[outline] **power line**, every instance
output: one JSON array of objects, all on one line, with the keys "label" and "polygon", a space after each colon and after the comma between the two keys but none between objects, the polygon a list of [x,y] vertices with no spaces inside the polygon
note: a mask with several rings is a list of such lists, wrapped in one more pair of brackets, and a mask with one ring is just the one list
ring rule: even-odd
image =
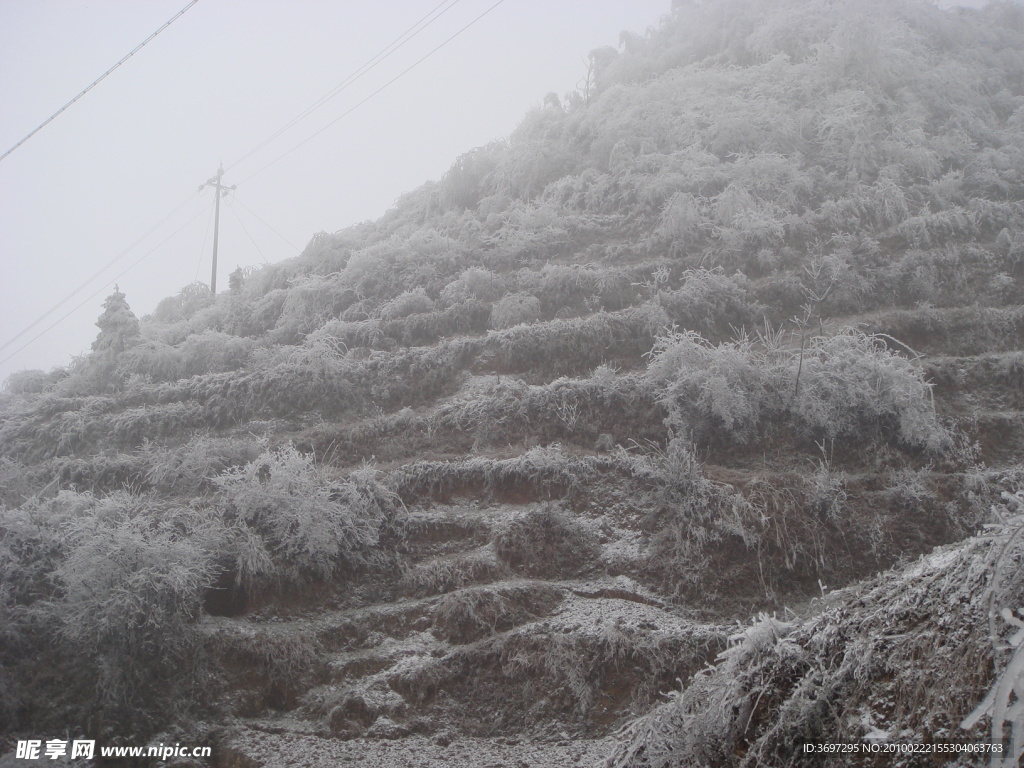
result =
[{"label": "power line", "polygon": [[[440,3],[379,52],[332,89],[321,97],[309,107],[253,149],[229,165],[225,171],[228,171],[247,159],[298,123],[332,98],[340,93],[374,68],[437,20],[461,0],[444,0]],[[447,2],[447,6],[438,12]]]},{"label": "power line", "polygon": [[498,0],[493,5],[404,70],[316,132],[239,182],[237,186],[244,184],[257,175],[289,155],[344,118],[391,85],[475,24],[501,4],[505,0]]},{"label": "power line", "polygon": [[296,246],[270,225],[262,218],[240,200],[236,194],[232,200],[240,205],[272,232],[275,234],[284,242],[297,252],[303,250]]},{"label": "power line", "polygon": [[229,209],[234,216],[241,227],[265,262],[269,265],[270,263],[259,247],[255,240],[238,215],[233,206],[229,206]]},{"label": "power line", "polygon": [[23,336],[73,298],[103,273],[135,248],[196,197],[194,193],[187,198],[131,244],[89,277],[74,290],[25,328],[0,346],[0,350],[5,349]]},{"label": "power line", "polygon": [[[247,158],[302,119],[375,66],[436,20],[460,0],[444,0],[442,2],[341,84],[275,134],[235,163]],[[350,114],[418,66],[497,8],[505,0],[498,0],[493,5],[349,109],[320,129],[240,182],[244,183],[284,158]],[[191,200],[191,195],[153,227],[89,278],[77,288],[27,327],[0,346],[0,350],[5,349],[27,333],[79,293],[92,281],[132,250]],[[170,235],[83,301],[0,361],[1,366],[55,327],[144,260],[200,215],[201,210]],[[192,1],[160,28],[78,95],[3,155],[1,161],[89,91],[199,1]],[[295,250],[300,250],[241,202],[243,207]],[[235,214],[246,233],[252,239],[239,217]],[[448,3],[438,14],[437,10]],[[435,17],[423,24],[431,16]]]},{"label": "power line", "polygon": [[95,298],[124,275],[147,258],[200,216],[203,212],[202,208],[194,215],[166,237],[159,243],[80,303],[6,357],[0,360],[0,365],[3,365],[44,335]]},{"label": "power line", "polygon": [[12,153],[81,98],[162,32],[199,1],[191,0],[187,5],[131,51],[78,94],[12,147],[0,156],[0,162]]}]

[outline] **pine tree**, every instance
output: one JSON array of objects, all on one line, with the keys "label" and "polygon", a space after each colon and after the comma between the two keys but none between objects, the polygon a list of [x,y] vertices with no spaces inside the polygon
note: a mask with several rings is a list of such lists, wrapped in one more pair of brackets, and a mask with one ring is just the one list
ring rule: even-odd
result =
[{"label": "pine tree", "polygon": [[115,356],[134,344],[140,336],[139,321],[127,303],[125,295],[115,285],[115,291],[103,301],[104,310],[96,323],[100,331],[92,346],[93,351],[98,353],[109,352]]}]

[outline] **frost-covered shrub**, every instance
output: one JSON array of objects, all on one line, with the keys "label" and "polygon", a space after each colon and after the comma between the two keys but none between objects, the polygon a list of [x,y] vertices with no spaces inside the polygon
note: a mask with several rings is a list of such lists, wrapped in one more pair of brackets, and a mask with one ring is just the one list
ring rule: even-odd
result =
[{"label": "frost-covered shrub", "polygon": [[118,362],[119,367],[125,374],[140,376],[145,380],[161,382],[174,381],[180,378],[185,371],[181,351],[162,341],[146,339],[123,353]]},{"label": "frost-covered shrub", "polygon": [[787,416],[812,437],[865,437],[887,432],[909,447],[940,453],[950,447],[950,434],[938,423],[931,396],[931,388],[919,366],[888,348],[882,338],[851,330],[831,336],[814,337],[801,349],[782,349],[778,337],[767,337],[756,343],[747,336],[738,341],[713,345],[694,332],[676,332],[657,340],[648,374],[659,390],[661,403],[668,409],[672,428],[706,433],[710,428],[719,427],[733,440],[748,441],[769,416]]},{"label": "frost-covered shrub", "polygon": [[674,243],[677,249],[681,250],[694,246],[703,236],[703,230],[710,227],[703,209],[706,205],[702,200],[687,192],[677,192],[665,204],[662,210],[657,229],[658,234]]},{"label": "frost-covered shrub", "polygon": [[738,328],[751,323],[755,318],[756,309],[747,296],[747,280],[741,273],[728,278],[720,268],[712,270],[703,269],[689,270],[684,274],[682,286],[674,291],[660,291],[656,300],[665,310],[672,321],[685,328],[698,330],[705,333],[721,332],[733,327]]},{"label": "frost-covered shrub", "polygon": [[313,235],[301,254],[301,260],[314,272],[320,274],[327,274],[338,271],[344,268],[351,252],[352,243],[346,241],[345,233],[351,237],[354,232],[338,233],[330,233],[322,231]]},{"label": "frost-covered shrub", "polygon": [[[27,605],[52,595],[52,574],[65,555],[67,542],[62,530],[63,526],[89,509],[94,502],[91,496],[62,490],[54,498],[44,501],[34,499],[15,508],[0,508],[0,581],[13,604]],[[11,621],[11,616],[5,616],[5,624]]]},{"label": "frost-covered shrub", "polygon": [[805,304],[814,308],[819,315],[838,315],[856,312],[865,306],[874,289],[871,281],[874,276],[865,274],[852,267],[852,254],[848,248],[843,248],[837,252],[814,258],[804,267],[801,279]]},{"label": "frost-covered shrub", "polygon": [[328,321],[320,328],[307,336],[304,341],[305,345],[320,344],[325,344],[345,350],[350,350],[363,347],[371,349],[382,349],[392,346],[382,330],[380,321],[376,319],[367,319],[359,321],[349,321],[337,319]]},{"label": "frost-covered shrub", "polygon": [[176,321],[189,319],[198,311],[214,304],[214,297],[205,283],[199,282],[194,282],[182,288],[175,296],[166,298],[160,301],[153,313],[152,318],[163,323],[172,323]]},{"label": "frost-covered shrub", "polygon": [[13,373],[3,382],[2,391],[6,394],[14,395],[37,394],[43,392],[51,380],[47,372],[37,369],[17,371]]},{"label": "frost-covered shrub", "polygon": [[519,293],[506,296],[493,305],[490,315],[490,326],[495,329],[505,329],[518,325],[533,322],[540,318],[541,308],[540,300],[535,296],[529,294]]},{"label": "frost-covered shrub", "polygon": [[17,506],[26,500],[35,492],[39,490],[39,485],[50,480],[50,472],[43,474],[15,460],[5,457],[0,457],[0,506]]},{"label": "frost-covered shrub", "polygon": [[274,328],[282,317],[282,313],[290,291],[283,288],[277,288],[255,298],[249,303],[244,304],[240,303],[233,305],[232,310],[235,315],[233,323],[231,327],[233,332],[239,335],[261,335]]},{"label": "frost-covered shrub", "polygon": [[434,308],[434,303],[427,295],[422,287],[418,287],[412,290],[406,291],[381,306],[379,311],[381,320],[386,321],[404,318],[411,315],[429,312]]},{"label": "frost-covered shrub", "polygon": [[488,347],[497,350],[501,364],[508,371],[544,371],[552,376],[581,374],[606,361],[639,361],[649,352],[657,334],[668,325],[668,317],[662,308],[651,303],[641,305],[616,312],[601,312],[582,318],[562,319],[514,327],[488,334]]},{"label": "frost-covered shrub", "polygon": [[211,549],[216,546],[216,530],[195,511],[169,508],[150,499],[119,492],[98,500],[83,496],[74,501],[79,513],[65,524],[66,555],[53,577],[62,595],[54,607],[60,636],[79,652],[96,680],[101,706],[128,719],[138,716],[137,707],[178,689],[195,657],[196,637],[191,627],[200,615],[203,591],[211,584],[217,571]]},{"label": "frost-covered shrub", "polygon": [[645,569],[667,591],[678,594],[698,583],[708,586],[723,575],[707,572],[713,546],[721,547],[730,538],[749,548],[759,540],[765,520],[732,486],[713,482],[705,476],[690,444],[675,436],[665,449],[648,456],[629,455],[619,447],[621,460],[631,467],[632,474],[651,486],[650,499],[653,509],[646,522],[651,534]]},{"label": "frost-covered shrub", "polygon": [[476,148],[458,157],[442,178],[438,186],[438,195],[441,205],[446,209],[461,210],[475,207],[485,191],[484,181],[493,170],[504,148],[502,142],[493,142],[488,145]]},{"label": "frost-covered shrub", "polygon": [[561,593],[552,587],[531,585],[500,588],[490,587],[477,587],[461,590],[448,595],[439,601],[433,613],[433,634],[451,643],[467,643],[475,641],[542,615],[547,615],[562,599]]},{"label": "frost-covered shrub", "polygon": [[386,293],[393,295],[399,292],[396,288],[401,285],[398,275],[399,263],[405,250],[403,241],[395,236],[374,243],[353,253],[341,274],[344,282],[364,296]]},{"label": "frost-covered shrub", "polygon": [[672,333],[657,340],[648,373],[661,391],[661,400],[668,410],[675,428],[688,427],[704,432],[712,428],[722,428],[735,439],[745,441],[752,436],[762,417],[762,412],[771,406],[781,372],[776,370],[757,354],[750,340],[712,345],[693,331]]},{"label": "frost-covered shrub", "polygon": [[398,503],[397,498],[380,484],[369,469],[359,470],[342,486],[332,486],[309,456],[301,454],[290,445],[265,452],[244,466],[227,470],[213,481],[220,492],[225,523],[232,538],[237,580],[245,586],[262,588],[330,579],[343,567],[353,567],[362,562],[365,551],[378,543],[381,530],[393,514]]},{"label": "frost-covered shrub", "polygon": [[304,335],[321,326],[330,319],[336,317],[355,303],[359,297],[337,274],[327,275],[306,275],[292,278],[286,290],[279,315],[270,338],[278,343],[287,344],[295,343]]},{"label": "frost-covered shrub", "polygon": [[179,347],[184,376],[191,376],[207,373],[217,373],[239,369],[246,363],[256,344],[253,339],[231,335],[213,330],[207,330],[201,333],[188,336]]},{"label": "frost-covered shrub", "polygon": [[470,299],[475,299],[481,301],[494,301],[505,293],[505,285],[500,276],[491,270],[479,267],[471,267],[461,274],[459,278],[447,284],[441,292],[441,300],[447,304],[452,304]]},{"label": "frost-covered shrub", "polygon": [[235,437],[223,437],[201,434],[194,437],[185,444],[177,448],[163,448],[147,441],[143,445],[140,452],[147,465],[145,478],[147,482],[165,491],[197,493],[228,468],[251,462],[266,449],[266,441]]},{"label": "frost-covered shrub", "polygon": [[910,360],[890,350],[881,338],[851,331],[833,336],[814,338],[801,359],[794,388],[796,395],[791,411],[814,432],[831,437],[885,427],[892,429],[904,444],[939,452],[949,446],[950,436],[938,422],[933,405],[931,387],[925,380],[921,369]]},{"label": "frost-covered shrub", "polygon": [[399,586],[401,593],[418,597],[448,593],[474,583],[489,582],[508,575],[507,568],[496,560],[493,553],[488,550],[476,550],[453,557],[445,557],[423,563],[408,571],[403,577]]},{"label": "frost-covered shrub", "polygon": [[214,303],[195,312],[187,322],[190,333],[202,333],[208,330],[223,331],[229,320],[229,311],[226,303]]}]

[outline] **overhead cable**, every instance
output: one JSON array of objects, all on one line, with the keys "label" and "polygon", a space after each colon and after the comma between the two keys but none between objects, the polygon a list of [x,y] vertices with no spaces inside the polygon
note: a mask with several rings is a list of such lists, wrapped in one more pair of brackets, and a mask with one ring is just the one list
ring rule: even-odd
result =
[{"label": "overhead cable", "polygon": [[191,0],[187,5],[131,51],[78,94],[12,147],[0,156],[0,162],[12,153],[81,98],[162,32],[199,1]]},{"label": "overhead cable", "polygon": [[244,184],[257,175],[286,157],[335,124],[350,114],[391,85],[478,22],[505,1],[499,0],[486,10],[426,54],[326,125],[241,181],[237,186]]},{"label": "overhead cable", "polygon": [[152,254],[201,215],[205,209],[200,209],[199,211],[151,249],[109,281],[103,285],[88,297],[33,337],[9,355],[0,360],[0,365],[3,365],[44,335],[95,298],[103,291]]},{"label": "overhead cable", "polygon": [[457,4],[461,0],[444,0],[440,3],[384,48],[360,67],[350,74],[344,80],[256,147],[229,165],[226,170],[227,172],[257,152],[294,126],[370,71],[438,19],[445,13]]},{"label": "overhead cable", "polygon": [[229,206],[229,209],[257,251],[266,264],[270,265],[270,263],[256,242],[255,238],[251,234],[235,210],[233,206]]},{"label": "overhead cable", "polygon": [[69,294],[21,331],[0,345],[0,350],[5,349],[40,323],[77,295],[104,272],[129,253],[196,197],[197,193],[193,193],[169,213],[126,248],[83,282]]},{"label": "overhead cable", "polygon": [[233,199],[234,202],[239,204],[266,227],[288,245],[298,253],[302,250],[296,246],[270,225],[243,202],[239,199],[236,194]]}]

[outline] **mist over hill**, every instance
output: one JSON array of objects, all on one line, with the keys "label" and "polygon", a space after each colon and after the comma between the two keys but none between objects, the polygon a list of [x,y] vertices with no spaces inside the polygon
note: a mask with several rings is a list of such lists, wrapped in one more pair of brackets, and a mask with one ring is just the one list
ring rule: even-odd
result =
[{"label": "mist over hill", "polygon": [[[343,757],[407,765],[454,764],[797,765],[809,759],[803,744],[999,744],[1007,766],[1024,750],[1021,541],[1024,484],[1024,9],[1012,2],[948,11],[917,0],[728,0],[677,3],[658,27],[592,52],[583,89],[546,98],[507,139],[462,154],[444,177],[403,195],[382,219],[314,238],[298,258],[232,276],[225,294],[189,285],[141,320],[120,291],[107,298],[93,350],[66,368],[13,375],[0,404],[0,725],[5,734],[76,733],[95,739],[213,741],[219,765],[332,764]],[[855,753],[816,755],[826,765],[921,764],[910,750],[879,754],[862,745]],[[948,749],[928,758],[982,765],[991,752]]]}]

